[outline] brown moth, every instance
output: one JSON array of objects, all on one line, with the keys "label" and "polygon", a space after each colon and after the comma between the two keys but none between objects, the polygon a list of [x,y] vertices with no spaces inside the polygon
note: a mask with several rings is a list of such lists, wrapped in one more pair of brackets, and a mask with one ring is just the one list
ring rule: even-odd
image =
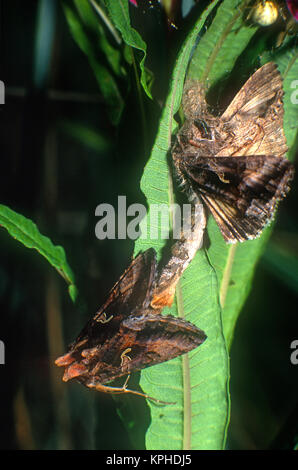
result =
[{"label": "brown moth", "polygon": [[171,155],[180,178],[190,191],[192,197],[201,199],[213,215],[226,242],[232,243],[256,238],[273,218],[277,203],[289,192],[289,184],[294,174],[293,166],[284,156],[287,151],[286,140],[283,129],[283,92],[281,76],[275,64],[271,62],[264,65],[250,77],[221,116],[216,117],[208,111],[204,90],[199,83],[193,81],[186,84],[183,103],[186,120],[179,132]]},{"label": "brown moth", "polygon": [[[193,257],[201,242],[197,237],[190,237],[188,233],[182,235],[181,239],[173,246],[171,257],[159,271],[156,259],[156,251],[152,248],[138,254],[111,290],[106,301],[86,325],[76,339],[69,347],[69,351],[55,361],[56,365],[65,367],[63,381],[75,379],[87,387],[99,391],[111,393],[130,393],[152,399],[160,403],[168,403],[127,388],[127,384],[130,373],[169,360],[194,349],[205,341],[206,335],[202,330],[184,319],[160,314],[163,308],[172,304],[174,297],[176,284]],[[204,212],[201,205],[196,205],[193,230],[197,234],[201,228],[202,239],[205,224]],[[121,376],[128,376],[122,387],[115,387],[106,384]]]}]

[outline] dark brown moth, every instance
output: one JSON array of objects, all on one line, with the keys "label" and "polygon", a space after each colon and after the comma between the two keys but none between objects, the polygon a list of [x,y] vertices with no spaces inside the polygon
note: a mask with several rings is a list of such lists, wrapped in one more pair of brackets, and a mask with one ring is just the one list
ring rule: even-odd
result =
[{"label": "dark brown moth", "polygon": [[[159,314],[165,305],[171,305],[174,297],[175,287],[182,273],[193,257],[193,251],[198,242],[185,240],[185,247],[175,251],[161,273],[158,273],[155,250],[152,248],[138,254],[111,290],[105,303],[85,326],[75,341],[71,344],[67,353],[56,360],[56,365],[65,367],[63,381],[75,379],[90,388],[109,393],[131,393],[151,398],[144,394],[126,388],[130,373],[174,358],[195,348],[204,342],[206,338],[205,333],[194,325],[180,318]],[[112,387],[105,384],[123,376],[129,376],[122,387]],[[154,400],[163,403],[159,400]]]},{"label": "dark brown moth", "polygon": [[177,141],[172,150],[173,160],[181,181],[189,188],[192,197],[201,199],[213,215],[226,242],[232,243],[256,238],[273,218],[277,204],[289,192],[289,184],[294,174],[293,166],[284,156],[287,150],[286,140],[283,129],[283,92],[281,76],[275,64],[271,62],[266,64],[254,73],[247,81],[221,116],[216,117],[208,111],[204,90],[198,82],[190,82],[186,84],[183,105],[186,120],[177,136]]}]

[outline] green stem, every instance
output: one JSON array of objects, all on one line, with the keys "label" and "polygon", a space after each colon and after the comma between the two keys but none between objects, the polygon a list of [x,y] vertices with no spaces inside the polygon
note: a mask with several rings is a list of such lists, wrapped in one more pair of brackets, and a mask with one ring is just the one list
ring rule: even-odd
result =
[{"label": "green stem", "polygon": [[294,64],[296,61],[298,57],[298,51],[297,53],[293,55],[293,56],[289,62],[283,74],[283,79],[285,79],[291,68]]},{"label": "green stem", "polygon": [[[183,450],[191,450],[191,399],[190,374],[190,367],[188,354],[184,354],[182,357],[182,369],[183,391],[183,430]],[[181,318],[185,318],[184,311],[184,307],[181,283],[180,280],[176,287],[176,296],[178,316]],[[175,200],[171,169],[169,167],[168,172],[168,198],[169,204],[173,204]],[[168,149],[171,145],[172,127],[172,121],[168,130]],[[173,215],[170,211],[170,219],[171,229],[173,226]],[[176,96],[174,92],[172,96]],[[173,108],[173,101],[172,106]]]},{"label": "green stem", "polygon": [[235,256],[236,248],[237,248],[237,244],[233,245],[232,245],[229,251],[226,263],[224,270],[223,276],[220,289],[220,303],[222,308],[224,308],[226,298],[230,280],[231,276],[232,269]]},{"label": "green stem", "polygon": [[[184,417],[183,422],[183,450],[191,450],[191,423],[192,419],[191,414],[191,393],[190,374],[190,370],[189,359],[188,354],[184,354],[182,357],[183,384]],[[184,308],[183,303],[182,292],[180,283],[178,283],[176,290],[176,294],[178,315],[180,318],[184,318]]]}]

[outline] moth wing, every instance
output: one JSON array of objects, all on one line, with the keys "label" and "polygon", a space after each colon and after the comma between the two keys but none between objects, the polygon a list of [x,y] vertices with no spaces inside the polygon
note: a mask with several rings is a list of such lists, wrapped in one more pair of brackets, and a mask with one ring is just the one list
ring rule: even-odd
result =
[{"label": "moth wing", "polygon": [[147,312],[142,316],[131,316],[124,320],[118,333],[106,340],[104,348],[99,345],[96,347],[83,349],[75,362],[67,364],[63,379],[66,381],[75,378],[88,387],[113,381],[117,378],[153,365],[167,361],[192,350],[204,342],[206,338],[205,333],[194,325],[182,319],[163,315]]},{"label": "moth wing", "polygon": [[152,248],[150,248],[144,252],[139,253],[132,261],[128,268],[125,271],[111,290],[105,303],[94,316],[95,322],[99,319],[103,312],[115,315],[120,307],[124,315],[129,315],[135,309],[145,308],[149,305],[157,271],[156,251]]},{"label": "moth wing", "polygon": [[210,211],[214,218],[224,238],[227,243],[234,243],[243,241],[255,238],[259,235],[266,224],[266,219],[261,221],[260,219],[252,218],[243,218],[237,209],[219,198],[213,197],[206,194],[201,194],[202,199]]},{"label": "moth wing", "polygon": [[224,120],[231,120],[235,114],[239,113],[260,116],[260,110],[267,107],[271,100],[274,100],[277,93],[282,92],[283,89],[281,76],[276,65],[272,61],[259,68],[249,79],[248,79],[234,98],[221,117]]},{"label": "moth wing", "polygon": [[[254,128],[259,130],[253,139],[248,137],[247,143],[252,140],[251,144],[246,146],[244,152],[239,143],[239,154],[244,155],[271,155],[274,148],[274,154],[278,156],[284,155],[288,149],[285,136],[283,129],[283,102],[282,104],[283,90],[282,79],[277,67],[273,62],[269,62],[255,72],[247,81],[237,94],[221,117],[222,121],[228,121],[232,127],[234,138],[233,140],[234,146],[238,141],[243,143],[245,131],[250,132]],[[233,155],[238,155],[235,151]],[[224,155],[222,151],[220,155]]]},{"label": "moth wing", "polygon": [[169,360],[186,353],[201,345],[208,338],[203,331],[193,324],[183,319],[166,315],[148,313],[139,318],[128,318],[124,323],[123,328],[135,334],[134,344],[131,345],[131,359],[127,365],[130,370],[137,370]]},{"label": "moth wing", "polygon": [[231,242],[241,241],[254,238],[259,235],[272,218],[278,201],[284,197],[289,189],[289,183],[293,176],[293,166],[286,158],[262,155],[264,156],[216,157],[197,157],[196,163],[184,165],[182,170],[187,176],[193,190],[205,203],[214,217],[226,241]]},{"label": "moth wing", "polygon": [[107,348],[91,351],[88,358],[88,352],[82,352],[88,359],[88,377],[84,378],[84,372],[79,379],[87,385],[99,383],[103,384],[111,381],[117,378],[153,365],[167,361],[192,350],[204,342],[206,338],[205,333],[194,325],[182,319],[147,312],[143,315],[139,316],[131,316],[124,320],[118,335],[112,338]]},{"label": "moth wing", "polygon": [[83,349],[90,348],[104,343],[117,334],[121,323],[124,318],[139,310],[146,309],[150,302],[154,286],[157,268],[156,257],[156,253],[154,249],[150,248],[144,252],[139,253],[134,259],[111,290],[106,301],[94,316],[89,320],[76,339],[69,347],[69,352],[62,356],[56,360],[56,365],[61,366],[66,366],[80,359],[80,353]]}]

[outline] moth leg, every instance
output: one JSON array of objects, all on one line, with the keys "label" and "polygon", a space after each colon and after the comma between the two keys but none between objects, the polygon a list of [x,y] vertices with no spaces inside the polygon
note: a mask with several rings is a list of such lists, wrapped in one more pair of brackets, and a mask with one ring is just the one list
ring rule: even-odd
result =
[{"label": "moth leg", "polygon": [[88,384],[87,386],[91,389],[95,388],[94,389],[98,391],[106,393],[117,394],[130,393],[153,401],[157,403],[157,404],[166,405],[176,404],[176,402],[168,402],[157,399],[141,392],[136,391],[121,387],[116,387],[108,386],[98,383],[92,384]]},{"label": "moth leg", "polygon": [[127,384],[130,378],[130,374],[129,373],[124,383],[122,388],[125,390],[127,388]]},{"label": "moth leg", "polygon": [[[166,402],[152,397],[146,394],[132,390],[126,388],[128,381],[130,377],[129,373],[122,387],[116,387],[104,385],[100,383],[95,382],[87,384],[90,389],[94,388],[98,391],[107,393],[116,394],[130,393],[139,396],[146,398],[155,402],[159,404],[176,404],[172,402]],[[121,356],[121,366],[122,370],[128,363],[132,359],[127,355],[131,350],[131,348],[127,348],[122,352]]]},{"label": "moth leg", "polygon": [[108,319],[105,312],[103,312],[101,316],[101,317],[96,320],[97,322],[102,323],[104,324],[109,322],[113,317],[113,315],[111,315]]},{"label": "moth leg", "polygon": [[218,177],[222,182],[227,184],[231,182],[230,181],[226,179],[225,178],[224,174],[225,173],[221,172],[219,174],[218,172]]},{"label": "moth leg", "polygon": [[128,348],[124,350],[121,355],[121,367],[123,368],[124,365],[128,363],[131,359],[127,354],[129,352],[131,352],[131,348]]},{"label": "moth leg", "polygon": [[[129,361],[131,361],[131,359],[128,355],[127,357],[127,353],[131,351],[131,348],[128,348],[124,350],[121,355],[121,365],[122,371],[127,363],[128,364]],[[130,374],[129,373],[122,388],[126,390],[127,384],[130,378]]]}]

